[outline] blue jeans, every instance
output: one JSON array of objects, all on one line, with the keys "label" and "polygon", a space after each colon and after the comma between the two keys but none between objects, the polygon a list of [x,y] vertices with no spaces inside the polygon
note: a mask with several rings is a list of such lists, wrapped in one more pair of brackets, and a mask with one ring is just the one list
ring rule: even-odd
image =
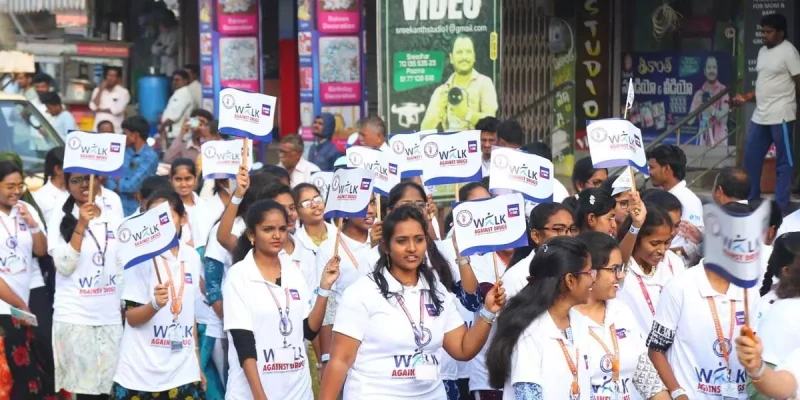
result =
[{"label": "blue jeans", "polygon": [[794,125],[794,121],[773,125],[763,125],[751,122],[748,129],[745,140],[744,168],[750,179],[750,189],[749,200],[761,198],[761,179],[764,160],[770,146],[774,143],[776,147],[776,165],[777,179],[775,193],[775,199],[782,211],[787,214],[789,204],[793,170],[792,140]]}]

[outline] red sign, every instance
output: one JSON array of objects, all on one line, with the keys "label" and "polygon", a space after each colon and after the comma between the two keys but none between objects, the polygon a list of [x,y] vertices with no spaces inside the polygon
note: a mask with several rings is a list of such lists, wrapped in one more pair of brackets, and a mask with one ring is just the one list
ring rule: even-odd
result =
[{"label": "red sign", "polygon": [[130,57],[130,49],[126,47],[104,45],[100,44],[77,44],[77,51],[78,55],[96,56],[119,57]]}]

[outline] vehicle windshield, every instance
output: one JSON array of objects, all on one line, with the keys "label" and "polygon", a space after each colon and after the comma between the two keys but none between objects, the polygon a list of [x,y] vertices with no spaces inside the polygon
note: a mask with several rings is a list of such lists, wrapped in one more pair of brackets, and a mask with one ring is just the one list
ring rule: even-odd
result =
[{"label": "vehicle windshield", "polygon": [[23,161],[26,174],[43,173],[45,156],[50,149],[64,145],[63,141],[51,126],[31,103],[23,100],[0,100],[0,152],[12,152],[18,154]]}]

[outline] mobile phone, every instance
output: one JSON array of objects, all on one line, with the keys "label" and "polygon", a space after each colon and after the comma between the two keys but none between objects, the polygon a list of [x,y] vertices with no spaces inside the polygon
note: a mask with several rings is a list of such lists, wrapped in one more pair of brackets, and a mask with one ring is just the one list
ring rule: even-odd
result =
[{"label": "mobile phone", "polygon": [[189,119],[189,125],[190,127],[195,129],[199,127],[200,126],[200,122],[198,118],[197,117],[193,117]]}]

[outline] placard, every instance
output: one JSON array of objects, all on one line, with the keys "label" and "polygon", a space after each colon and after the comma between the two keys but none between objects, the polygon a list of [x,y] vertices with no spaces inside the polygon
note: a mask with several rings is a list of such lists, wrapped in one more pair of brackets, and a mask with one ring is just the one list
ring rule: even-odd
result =
[{"label": "placard", "polygon": [[704,220],[705,224],[704,239],[704,265],[723,277],[734,285],[745,288],[751,288],[761,281],[763,265],[762,254],[765,245],[764,240],[768,226],[770,213],[770,202],[763,202],[759,208],[752,213],[745,215],[732,215],[715,203],[705,204],[704,209]]},{"label": "placard", "polygon": [[73,131],[67,134],[63,167],[64,172],[112,176],[121,176],[126,146],[126,138],[124,134],[101,134],[79,131]]},{"label": "placard", "polygon": [[627,169],[618,176],[612,184],[612,196],[615,196],[626,191],[630,191],[633,187],[631,176],[630,172]]},{"label": "placard", "polygon": [[389,144],[400,165],[401,178],[409,178],[422,175],[422,157],[420,139],[422,132],[404,132],[393,134],[389,139]]},{"label": "placard", "polygon": [[648,174],[647,163],[640,130],[628,121],[623,119],[605,119],[591,122],[587,128],[588,133],[587,137],[593,166],[597,168],[609,168],[625,166],[631,166],[639,170],[644,174]]},{"label": "placard", "polygon": [[455,236],[461,255],[465,256],[525,246],[528,242],[526,219],[524,215],[524,200],[521,194],[516,193],[498,196],[494,198],[460,202],[453,207]]},{"label": "placard", "polygon": [[179,244],[179,239],[169,203],[165,202],[143,213],[135,215],[122,222],[117,231],[117,235],[119,243],[119,248],[117,252],[119,260],[125,269],[129,268],[152,258]]},{"label": "placard", "polygon": [[526,200],[537,203],[553,202],[553,191],[554,167],[552,162],[540,156],[513,149],[494,146],[491,153],[490,171],[489,175],[490,179],[489,190],[494,194],[506,194],[510,191],[522,194]]},{"label": "placard", "polygon": [[374,173],[369,170],[361,168],[343,168],[336,171],[333,175],[326,205],[326,210],[323,218],[365,218],[372,195],[374,180]]},{"label": "placard", "polygon": [[259,140],[266,142],[271,142],[271,133],[274,127],[274,119],[276,108],[276,98],[265,94],[247,92],[231,88],[225,88],[220,92],[219,119],[219,133]]},{"label": "placard", "polygon": [[476,130],[433,134],[422,137],[420,142],[423,153],[423,169],[424,185],[429,186],[456,183],[463,183],[477,181],[482,178],[482,154],[480,150],[480,131]]},{"label": "placard", "polygon": [[311,174],[311,182],[319,191],[321,195],[326,202],[328,196],[334,172],[324,171],[318,171]]},{"label": "placard", "polygon": [[[214,140],[205,142],[201,145],[202,163],[202,174],[204,179],[220,179],[235,178],[242,163],[242,155],[243,139],[238,139],[234,140]],[[248,171],[252,168],[253,163],[252,154],[252,141],[249,141],[247,163]]]},{"label": "placard", "polygon": [[374,190],[379,194],[387,196],[392,188],[401,181],[398,164],[393,154],[363,146],[352,146],[346,150],[348,168],[361,168],[373,171],[375,180],[374,183]]}]

